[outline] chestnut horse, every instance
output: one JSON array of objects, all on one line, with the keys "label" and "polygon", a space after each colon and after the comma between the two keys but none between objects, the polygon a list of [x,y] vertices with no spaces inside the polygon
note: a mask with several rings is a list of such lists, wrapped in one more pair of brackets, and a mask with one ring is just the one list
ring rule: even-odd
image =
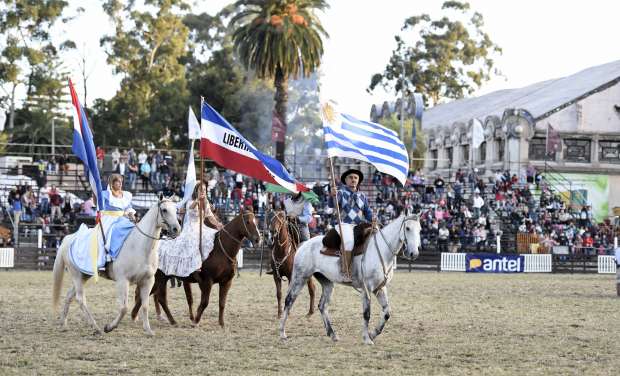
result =
[{"label": "chestnut horse", "polygon": [[[195,317],[193,315],[193,300],[189,283],[197,283],[193,276],[183,277],[174,276],[183,282],[189,307],[192,326],[197,326],[204,311],[208,306],[211,290],[214,284],[219,284],[219,318],[218,322],[221,327],[226,327],[224,315],[227,294],[231,286],[237,267],[236,257],[241,247],[244,238],[248,238],[256,247],[260,246],[262,241],[258,229],[258,223],[253,213],[241,208],[241,213],[225,226],[216,236],[214,247],[206,260],[202,263],[200,276],[202,280],[199,284],[201,291],[201,301]],[[155,274],[155,284],[151,291],[162,307],[170,323],[175,327],[179,326],[169,310],[167,298],[167,282],[173,276],[165,275],[159,268]],[[136,299],[134,308],[132,312],[132,320],[136,320],[141,301]],[[135,296],[139,296],[138,288]]]},{"label": "chestnut horse", "polygon": [[[278,319],[281,319],[283,311],[282,306],[282,294],[281,289],[283,277],[286,277],[289,284],[292,276],[294,259],[298,246],[299,237],[289,233],[289,223],[286,217],[285,211],[281,209],[275,209],[269,212],[271,216],[270,224],[272,239],[274,246],[271,252],[270,262],[276,287],[276,292],[278,303]],[[307,282],[310,298],[310,307],[306,317],[311,317],[314,312],[315,288],[312,277]]]}]

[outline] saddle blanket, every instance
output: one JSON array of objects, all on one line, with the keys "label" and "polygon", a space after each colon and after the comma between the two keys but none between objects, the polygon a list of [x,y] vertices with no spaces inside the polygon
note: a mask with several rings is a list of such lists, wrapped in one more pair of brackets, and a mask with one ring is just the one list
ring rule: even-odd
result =
[{"label": "saddle blanket", "polygon": [[[323,246],[323,248],[319,252],[323,255],[335,257],[339,257],[340,255],[340,250],[338,249],[330,248]],[[353,254],[353,256],[358,256],[362,254],[363,252],[364,247],[365,246],[362,245],[354,247]]]}]

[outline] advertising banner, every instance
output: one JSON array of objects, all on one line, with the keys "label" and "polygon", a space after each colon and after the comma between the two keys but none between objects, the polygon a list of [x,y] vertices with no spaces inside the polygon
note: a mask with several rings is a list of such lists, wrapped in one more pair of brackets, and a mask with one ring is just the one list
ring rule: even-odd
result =
[{"label": "advertising banner", "polygon": [[496,254],[466,254],[466,272],[485,273],[519,273],[524,271],[524,256]]},{"label": "advertising banner", "polygon": [[562,174],[548,173],[546,178],[548,182],[549,186],[553,188],[555,192],[561,196],[567,206],[572,205],[574,214],[579,213],[584,206],[591,206],[594,212],[595,219],[598,221],[608,218],[609,204],[609,175],[575,174]]}]

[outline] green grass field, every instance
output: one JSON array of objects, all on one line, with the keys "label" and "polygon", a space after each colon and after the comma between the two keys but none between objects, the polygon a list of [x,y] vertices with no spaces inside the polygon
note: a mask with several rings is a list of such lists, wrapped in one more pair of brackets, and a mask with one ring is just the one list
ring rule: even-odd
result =
[{"label": "green grass field", "polygon": [[[217,326],[217,289],[198,329],[190,329],[183,289],[173,289],[170,294],[170,308],[183,327],[177,329],[156,320],[152,299],[149,314],[156,338],[147,338],[141,327],[126,317],[116,331],[95,338],[76,302],[69,313],[69,333],[60,333],[59,313],[50,313],[51,272],[1,272],[0,280],[0,374],[28,375],[135,374],[311,374],[579,374],[620,374],[619,299],[615,297],[615,275],[506,275],[451,273],[397,273],[388,288],[393,315],[373,347],[366,346],[361,338],[362,324],[361,298],[353,289],[337,286],[330,308],[330,317],[341,342],[335,344],[327,337],[318,309],[312,318],[307,319],[308,297],[306,288],[297,300],[287,325],[288,341],[278,341],[275,292],[272,276],[259,277],[257,272],[242,272],[242,278],[233,282],[227,305],[227,330]],[[103,280],[98,285],[88,284],[87,304],[101,329],[118,314],[115,283]],[[372,328],[379,320],[380,306],[373,300]],[[62,304],[70,283],[70,277],[65,275]],[[321,289],[317,286],[317,304]]]}]

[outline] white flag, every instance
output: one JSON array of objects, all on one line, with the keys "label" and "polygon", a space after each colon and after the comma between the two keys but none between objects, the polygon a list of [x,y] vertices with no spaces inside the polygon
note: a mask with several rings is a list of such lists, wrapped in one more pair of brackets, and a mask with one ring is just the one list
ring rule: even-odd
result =
[{"label": "white flag", "polygon": [[[196,173],[194,161],[194,140],[192,140],[191,150],[190,151],[188,167],[186,176],[185,189],[184,198],[183,196],[182,204],[185,204],[191,196],[194,188],[196,184]],[[193,113],[190,107],[190,118]]]},{"label": "white flag", "polygon": [[4,111],[0,109],[0,131],[4,131],[5,121],[6,123],[6,115]]},{"label": "white flag", "polygon": [[201,137],[200,125],[190,105],[189,109],[188,126],[189,127],[188,136],[189,139],[200,139]]},{"label": "white flag", "polygon": [[473,121],[473,135],[472,139],[473,147],[477,149],[484,141],[484,130],[482,124],[479,120],[474,118]]}]

